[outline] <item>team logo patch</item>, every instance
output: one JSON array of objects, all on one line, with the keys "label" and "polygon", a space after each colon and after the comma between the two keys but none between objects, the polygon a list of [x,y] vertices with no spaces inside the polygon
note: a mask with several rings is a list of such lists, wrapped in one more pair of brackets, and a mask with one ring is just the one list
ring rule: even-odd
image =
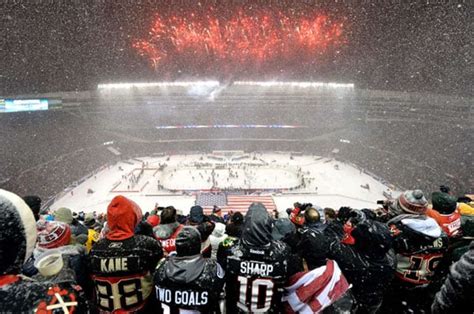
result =
[{"label": "team logo patch", "polygon": [[55,312],[60,312],[68,314],[70,313],[74,313],[78,304],[76,299],[76,295],[65,289],[62,289],[57,286],[49,288],[47,295],[51,297],[48,301],[41,301],[36,309],[36,313],[43,314],[47,314]]}]

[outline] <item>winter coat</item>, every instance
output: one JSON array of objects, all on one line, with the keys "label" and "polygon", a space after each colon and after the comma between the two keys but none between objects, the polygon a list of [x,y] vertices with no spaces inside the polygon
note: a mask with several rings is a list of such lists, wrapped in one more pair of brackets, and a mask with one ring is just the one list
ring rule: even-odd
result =
[{"label": "winter coat", "polygon": [[356,311],[361,313],[365,312],[370,313],[375,312],[381,304],[384,291],[394,276],[396,264],[395,257],[391,244],[390,234],[388,228],[380,222],[369,220],[355,226],[351,233],[344,235],[353,237],[353,244],[345,244],[338,240],[332,242],[329,246],[328,257],[335,260],[339,265],[343,273],[347,279],[353,286],[352,292],[356,301]]},{"label": "winter coat", "polygon": [[152,274],[158,262],[162,258],[163,254],[160,242],[151,237],[142,235],[135,235],[134,231],[141,219],[141,211],[137,204],[122,196],[117,196],[110,203],[107,210],[107,220],[109,229],[105,238],[98,241],[93,247],[89,256],[89,267],[92,279],[95,287],[96,303],[100,310],[110,312],[119,310],[148,312],[148,300],[153,291]]},{"label": "winter coat", "polygon": [[83,313],[88,312],[88,305],[79,286],[67,279],[58,283],[47,281],[40,282],[20,275],[20,271],[24,262],[31,256],[36,240],[36,221],[30,209],[22,199],[14,194],[0,189],[0,227],[0,313],[34,313],[46,312],[47,307],[53,305],[60,305],[58,294],[70,312]]},{"label": "winter coat", "polygon": [[[63,269],[71,272],[72,276],[70,280],[80,285],[85,291],[89,293],[91,288],[89,284],[90,282],[87,272],[87,263],[86,248],[80,245],[68,245],[50,249],[45,249],[40,247],[36,247],[33,253],[33,257],[32,262],[39,260],[46,254],[48,254],[56,252],[61,253],[64,265]],[[40,281],[49,280],[49,281],[58,282],[63,281],[60,274],[57,278],[44,278],[41,274],[37,273],[34,278]]]},{"label": "winter coat", "polygon": [[450,237],[458,237],[462,235],[461,228],[461,216],[458,210],[456,209],[451,213],[442,213],[433,208],[434,209],[428,209],[426,213],[427,216],[435,219],[438,224],[445,233]]},{"label": "winter coat", "polygon": [[305,260],[309,270],[311,270],[325,265],[328,255],[330,242],[328,237],[320,230],[316,228],[303,228],[298,231],[299,240],[297,246],[297,251],[301,257]]},{"label": "winter coat", "polygon": [[468,251],[462,256],[460,260],[451,266],[450,271],[441,289],[436,295],[433,303],[431,307],[432,313],[436,314],[441,313],[462,313],[466,311],[471,312],[474,308],[474,300],[472,294],[474,290],[474,240],[470,245]]},{"label": "winter coat", "polygon": [[164,254],[167,255],[171,253],[176,251],[175,241],[178,234],[184,226],[176,222],[166,224],[161,224],[153,228],[153,231],[156,239],[160,241],[164,251]]},{"label": "winter coat", "polygon": [[[281,295],[284,285],[291,274],[289,268],[290,249],[284,242],[272,240],[272,230],[273,220],[262,203],[253,203],[246,215],[241,239],[229,244],[226,239],[223,243],[217,256],[219,264],[223,266],[226,272],[226,307],[228,313],[257,312],[275,313],[280,311],[282,307]],[[257,299],[263,302],[253,302]]]},{"label": "winter coat", "polygon": [[410,285],[422,285],[432,282],[433,276],[443,270],[438,267],[448,246],[448,237],[441,229],[435,220],[429,217],[422,215],[416,215],[407,214],[400,215],[388,221],[388,225],[391,231],[394,242],[394,248],[397,255],[397,266],[396,275],[399,280]]},{"label": "winter coat", "polygon": [[216,259],[219,246],[219,245],[227,236],[225,233],[225,225],[222,223],[215,223],[215,227],[212,233],[209,238],[212,247],[212,251],[211,258]]},{"label": "winter coat", "polygon": [[216,261],[203,258],[200,252],[200,234],[193,228],[189,227],[185,227],[177,240],[177,253],[169,256],[161,262],[158,266],[154,276],[154,281],[157,300],[161,304],[161,308],[168,312],[172,313],[185,310],[197,311],[201,313],[210,313],[218,311],[218,301],[224,282],[224,271]]}]

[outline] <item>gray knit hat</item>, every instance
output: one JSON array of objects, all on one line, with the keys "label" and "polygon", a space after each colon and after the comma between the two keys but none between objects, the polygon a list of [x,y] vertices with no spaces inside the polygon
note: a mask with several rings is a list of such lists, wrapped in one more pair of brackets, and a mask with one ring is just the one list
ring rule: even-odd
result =
[{"label": "gray knit hat", "polygon": [[423,191],[419,190],[407,190],[398,197],[396,201],[391,204],[391,209],[398,214],[406,213],[413,214],[423,214],[426,212],[428,203],[423,193]]}]

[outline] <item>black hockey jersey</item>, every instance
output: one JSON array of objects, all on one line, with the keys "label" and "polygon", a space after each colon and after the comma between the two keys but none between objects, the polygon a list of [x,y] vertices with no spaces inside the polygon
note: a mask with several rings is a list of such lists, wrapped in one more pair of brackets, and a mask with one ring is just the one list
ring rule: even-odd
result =
[{"label": "black hockey jersey", "polygon": [[87,303],[81,288],[73,283],[67,282],[59,283],[55,284],[50,282],[40,282],[26,277],[9,275],[10,276],[0,276],[0,313],[88,313]]},{"label": "black hockey jersey", "polygon": [[272,240],[272,221],[263,205],[259,203],[255,203],[250,206],[245,219],[242,238],[234,243],[228,243],[227,247],[221,246],[218,255],[218,261],[225,266],[226,276],[226,308],[228,313],[254,312],[259,313],[276,313],[282,311],[282,305],[281,300],[283,289],[289,276],[288,260],[291,253],[290,249],[285,243]]},{"label": "black hockey jersey", "polygon": [[99,309],[110,312],[120,309],[131,311],[141,309],[152,291],[152,272],[163,255],[161,247],[158,241],[150,237],[141,235],[137,235],[123,241],[112,241],[104,239],[95,244],[89,256],[90,262],[90,269],[94,283],[97,303]]},{"label": "black hockey jersey", "polygon": [[219,312],[219,298],[224,282],[224,271],[216,261],[204,258],[200,253],[201,247],[201,236],[196,228],[187,226],[178,235],[176,239],[176,253],[171,255],[165,260],[161,262],[156,271],[154,278],[156,293],[156,298],[160,304],[162,313],[181,313],[187,311],[199,313],[208,313]]},{"label": "black hockey jersey", "polygon": [[94,245],[89,256],[89,266],[92,278],[94,282],[96,304],[101,311],[110,312],[121,310],[132,312],[140,310],[144,307],[153,290],[152,273],[163,254],[160,243],[152,237],[141,235],[134,235],[133,230],[140,220],[136,215],[136,204],[120,196],[113,199],[108,209],[108,223],[110,231],[106,234],[106,238],[101,240]]},{"label": "black hockey jersey", "polygon": [[388,225],[391,231],[394,242],[394,248],[397,254],[397,263],[396,276],[403,281],[409,283],[417,285],[429,283],[445,253],[448,246],[448,237],[440,228],[435,220],[429,217],[422,215],[400,215],[388,221]]}]

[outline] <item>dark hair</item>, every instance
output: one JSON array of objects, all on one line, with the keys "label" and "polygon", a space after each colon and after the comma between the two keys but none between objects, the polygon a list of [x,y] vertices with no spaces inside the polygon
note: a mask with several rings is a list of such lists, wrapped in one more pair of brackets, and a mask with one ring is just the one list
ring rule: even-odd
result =
[{"label": "dark hair", "polygon": [[336,217],[336,213],[334,209],[330,208],[324,208],[324,213],[327,217],[327,218],[331,219],[335,219]]},{"label": "dark hair", "polygon": [[176,222],[176,209],[172,206],[168,206],[162,210],[160,217],[160,224],[167,224]]}]

